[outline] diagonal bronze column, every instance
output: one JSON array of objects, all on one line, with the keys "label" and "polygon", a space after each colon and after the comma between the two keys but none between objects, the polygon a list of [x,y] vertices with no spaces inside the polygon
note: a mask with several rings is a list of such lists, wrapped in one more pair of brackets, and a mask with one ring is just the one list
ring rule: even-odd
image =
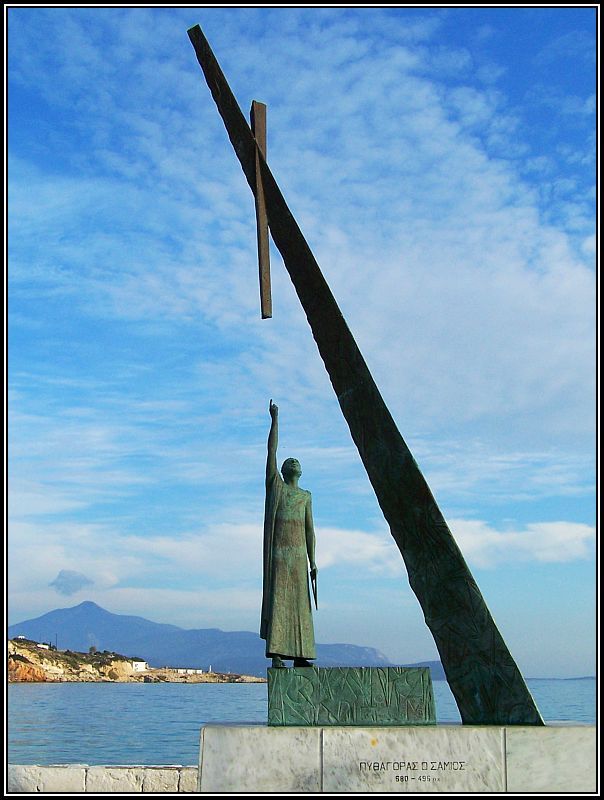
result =
[{"label": "diagonal bronze column", "polygon": [[[261,153],[259,159],[269,227],[305,312],[320,353],[381,508],[406,565],[411,586],[420,603],[427,624],[435,640],[448,681],[465,724],[506,724],[543,725],[541,716],[519,670],[493,620],[481,594],[417,464],[397,428],[312,253],[286,203]],[[199,26],[188,30],[196,55],[252,192],[256,189],[256,145],[253,135]]]}]

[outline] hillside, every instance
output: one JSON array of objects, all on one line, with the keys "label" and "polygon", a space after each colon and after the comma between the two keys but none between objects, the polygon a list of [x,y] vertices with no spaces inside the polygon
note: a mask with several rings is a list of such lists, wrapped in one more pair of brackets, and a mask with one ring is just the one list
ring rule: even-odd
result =
[{"label": "hillside", "polygon": [[47,681],[82,681],[86,682],[107,681],[120,681],[129,680],[134,674],[132,660],[116,653],[102,652],[88,654],[69,651],[61,652],[49,649],[43,649],[34,641],[22,640],[8,641],[8,681],[42,682]]},{"label": "hillside", "polygon": [[144,682],[156,683],[160,682],[199,683],[240,683],[265,682],[265,678],[230,673],[226,674],[214,672],[208,673],[183,674],[184,670],[177,670],[168,668],[136,670],[133,665],[133,661],[141,661],[111,652],[101,652],[85,653],[41,648],[39,643],[25,639],[17,639],[8,641],[8,682]]},{"label": "hillside", "polygon": [[[74,607],[54,610],[37,618],[9,626],[8,634],[11,639],[21,634],[36,641],[57,642],[60,649],[87,652],[92,645],[100,652],[104,650],[121,653],[134,653],[154,667],[168,666],[172,667],[212,669],[217,672],[264,676],[268,665],[264,652],[264,643],[256,633],[244,631],[228,632],[217,629],[183,629],[173,625],[158,623],[136,616],[114,614],[88,600]],[[317,644],[317,665],[326,667],[337,666],[392,666],[391,662],[376,649],[347,644]]]},{"label": "hillside", "polygon": [[418,662],[402,665],[409,667],[428,667],[430,670],[432,681],[446,680],[444,669],[441,662],[436,660]]}]

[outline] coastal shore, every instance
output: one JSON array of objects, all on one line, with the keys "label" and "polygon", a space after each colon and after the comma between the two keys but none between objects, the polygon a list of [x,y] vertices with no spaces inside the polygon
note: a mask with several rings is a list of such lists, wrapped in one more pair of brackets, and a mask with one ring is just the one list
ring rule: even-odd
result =
[{"label": "coastal shore", "polygon": [[98,653],[92,647],[89,653],[57,650],[48,645],[27,640],[8,640],[8,682],[80,682],[185,683],[266,683],[266,678],[247,675],[168,667],[151,668],[143,660],[105,651]]}]

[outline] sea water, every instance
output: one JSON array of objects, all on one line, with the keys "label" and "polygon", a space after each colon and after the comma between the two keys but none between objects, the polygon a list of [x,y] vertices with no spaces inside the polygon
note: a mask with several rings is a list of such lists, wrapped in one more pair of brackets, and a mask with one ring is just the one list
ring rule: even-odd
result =
[{"label": "sea water", "polygon": [[[10,763],[21,764],[158,765],[163,764],[195,765],[198,759],[200,727],[208,723],[228,723],[267,724],[267,684],[93,683],[16,683],[8,685],[8,754]],[[588,679],[554,680],[527,680],[530,690],[546,722],[595,723],[596,681]],[[458,724],[461,720],[447,682],[434,681],[434,689],[438,723]]]}]

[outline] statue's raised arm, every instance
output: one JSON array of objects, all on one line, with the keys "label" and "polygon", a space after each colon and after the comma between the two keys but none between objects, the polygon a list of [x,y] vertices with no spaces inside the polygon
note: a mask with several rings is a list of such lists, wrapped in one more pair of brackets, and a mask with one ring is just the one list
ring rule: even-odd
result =
[{"label": "statue's raised arm", "polygon": [[273,403],[271,398],[269,402],[269,411],[271,418],[271,426],[268,439],[268,448],[266,470],[266,479],[267,483],[274,477],[277,472],[277,464],[276,457],[278,441],[278,406]]}]

